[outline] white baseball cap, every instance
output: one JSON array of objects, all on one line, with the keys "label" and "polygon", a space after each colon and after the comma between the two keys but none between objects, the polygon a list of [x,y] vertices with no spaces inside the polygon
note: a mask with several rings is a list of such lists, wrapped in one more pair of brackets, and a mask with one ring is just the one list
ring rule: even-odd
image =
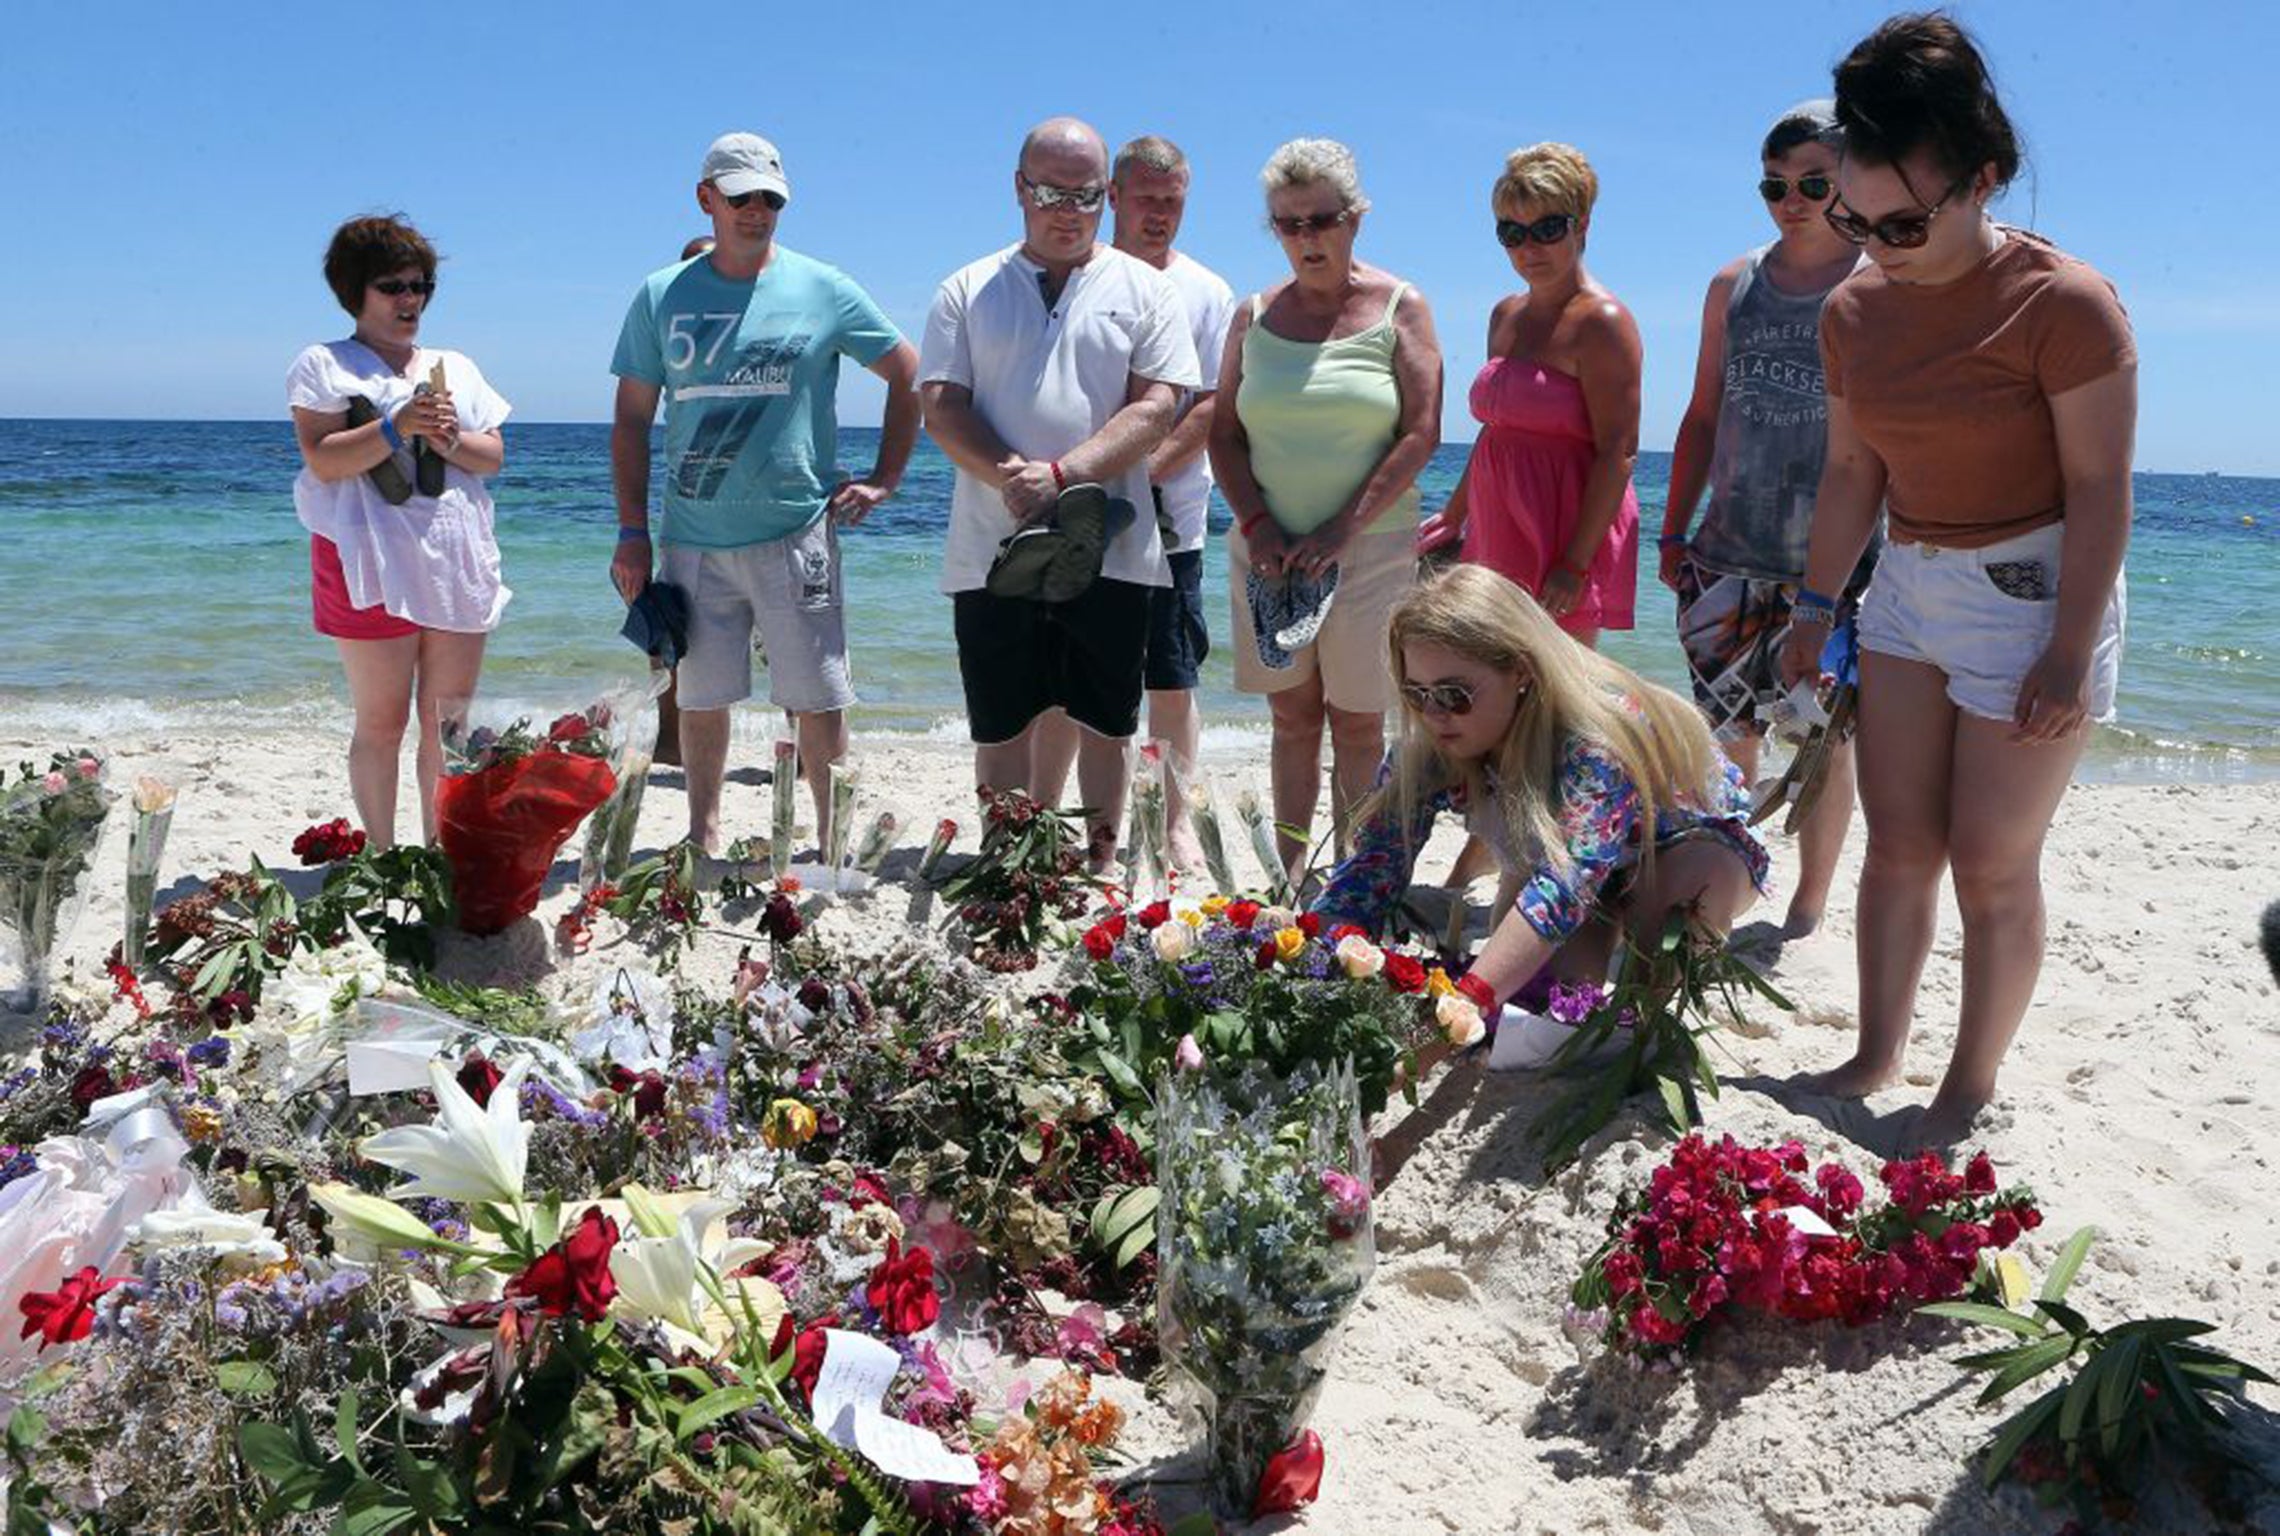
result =
[{"label": "white baseball cap", "polygon": [[707,150],[700,177],[731,196],[757,191],[771,193],[788,203],[790,190],[778,151],[770,142],[751,133],[729,133],[717,138]]}]

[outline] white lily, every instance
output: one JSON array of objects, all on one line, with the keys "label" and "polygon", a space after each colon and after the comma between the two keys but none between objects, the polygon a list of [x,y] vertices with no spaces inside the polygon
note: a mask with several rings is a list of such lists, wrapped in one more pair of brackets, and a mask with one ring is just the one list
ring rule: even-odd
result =
[{"label": "white lily", "polygon": [[408,1248],[465,1253],[476,1251],[442,1237],[411,1213],[387,1198],[371,1195],[339,1182],[309,1185],[309,1196],[335,1223],[330,1233],[337,1247],[350,1256],[367,1262],[386,1253]]},{"label": "white lily", "polygon": [[[716,1279],[769,1252],[771,1244],[748,1238],[713,1237],[709,1229],[736,1204],[711,1198],[687,1206],[674,1228],[637,1185],[624,1191],[641,1236],[623,1235],[611,1256],[611,1272],[618,1285],[617,1306],[641,1316],[654,1319],[698,1340],[724,1335],[740,1321],[736,1315],[724,1315],[703,1283],[702,1269]],[[775,1287],[762,1281],[730,1282],[752,1300],[766,1323],[771,1310],[781,1312],[782,1300]]]},{"label": "white lily", "polygon": [[532,1064],[526,1056],[513,1062],[484,1105],[479,1107],[440,1060],[430,1059],[427,1072],[439,1108],[435,1122],[425,1126],[399,1126],[363,1139],[358,1148],[364,1157],[411,1175],[411,1181],[391,1191],[393,1198],[420,1197],[515,1206],[522,1200],[531,1130],[519,1115],[519,1089]]},{"label": "white lily", "polygon": [[202,1199],[171,1210],[155,1211],[143,1217],[130,1232],[130,1244],[144,1254],[177,1249],[202,1249],[231,1269],[251,1269],[285,1262],[288,1253],[261,1221],[251,1216],[215,1210]]}]

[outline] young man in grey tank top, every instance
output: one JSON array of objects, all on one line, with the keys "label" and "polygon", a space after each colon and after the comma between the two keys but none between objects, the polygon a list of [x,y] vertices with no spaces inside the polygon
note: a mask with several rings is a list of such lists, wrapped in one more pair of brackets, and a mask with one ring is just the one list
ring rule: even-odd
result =
[{"label": "young man in grey tank top", "polygon": [[[1763,141],[1761,192],[1779,237],[1722,268],[1709,287],[1693,396],[1677,437],[1659,556],[1661,580],[1679,595],[1678,625],[1698,703],[1746,778],[1754,783],[1773,702],[1783,694],[1778,659],[1805,564],[1814,498],[1824,459],[1827,412],[1818,339],[1821,302],[1859,263],[1859,251],[1834,233],[1823,218],[1837,170],[1838,141],[1833,102],[1805,102],[1781,116]],[[1778,938],[1801,938],[1818,928],[1854,803],[1851,747],[1836,752],[1823,792],[1802,830],[1800,878]],[[1701,523],[1689,537],[1689,524],[1706,488],[1709,502]],[[1856,597],[1875,554],[1872,548],[1848,593]]]}]

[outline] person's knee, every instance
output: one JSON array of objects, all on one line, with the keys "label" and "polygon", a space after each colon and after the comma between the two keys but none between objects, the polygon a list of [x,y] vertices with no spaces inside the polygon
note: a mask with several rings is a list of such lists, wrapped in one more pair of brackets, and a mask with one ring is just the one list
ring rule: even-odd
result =
[{"label": "person's knee", "polygon": [[2039,910],[2041,899],[2039,847],[2023,849],[2007,841],[1980,839],[1965,835],[1954,840],[1948,852],[1959,912],[1968,920]]},{"label": "person's knee", "polygon": [[1384,729],[1382,714],[1356,712],[1330,707],[1326,712],[1333,741],[1341,750],[1358,749],[1374,754],[1382,748]]}]

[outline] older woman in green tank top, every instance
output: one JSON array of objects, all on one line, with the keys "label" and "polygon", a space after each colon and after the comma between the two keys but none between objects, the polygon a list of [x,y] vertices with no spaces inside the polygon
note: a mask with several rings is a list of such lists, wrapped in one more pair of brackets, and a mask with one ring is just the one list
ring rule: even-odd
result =
[{"label": "older woman in green tank top", "polygon": [[[1236,519],[1228,540],[1237,688],[1267,697],[1272,711],[1272,795],[1275,820],[1302,835],[1279,835],[1278,849],[1294,877],[1303,866],[1320,785],[1322,736],[1327,725],[1332,745],[1333,815],[1339,818],[1368,791],[1383,753],[1383,721],[1394,695],[1384,647],[1388,615],[1414,578],[1413,542],[1420,511],[1414,481],[1439,443],[1442,359],[1425,299],[1398,277],[1355,260],[1354,247],[1367,205],[1350,150],[1332,141],[1301,139],[1278,148],[1262,172],[1270,223],[1291,265],[1292,278],[1251,296],[1233,317],[1220,377],[1220,397],[1236,405],[1214,417],[1210,442],[1212,469]],[[1318,634],[1276,666],[1260,653],[1247,591],[1254,575],[1270,588],[1286,580],[1319,581],[1335,567],[1338,585]]]}]

